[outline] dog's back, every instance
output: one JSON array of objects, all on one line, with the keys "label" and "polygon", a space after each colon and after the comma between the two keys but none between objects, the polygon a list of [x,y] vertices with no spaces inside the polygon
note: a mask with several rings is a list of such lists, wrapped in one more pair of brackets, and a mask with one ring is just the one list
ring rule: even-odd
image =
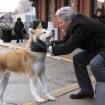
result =
[{"label": "dog's back", "polygon": [[[19,50],[12,51],[2,55],[0,55],[0,69],[1,67],[0,71],[4,71],[3,72],[7,71],[11,71],[19,73],[23,72],[24,74],[26,71],[26,69],[28,65],[27,61],[28,63],[28,59],[32,59],[31,60],[36,58],[31,57],[31,56],[26,49],[17,49]],[[32,61],[29,62],[32,63]]]}]

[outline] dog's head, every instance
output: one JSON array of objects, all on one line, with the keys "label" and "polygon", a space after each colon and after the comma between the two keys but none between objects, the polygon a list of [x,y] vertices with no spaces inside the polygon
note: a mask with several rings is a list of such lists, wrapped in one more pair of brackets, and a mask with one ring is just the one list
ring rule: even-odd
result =
[{"label": "dog's head", "polygon": [[29,30],[29,34],[32,35],[33,35],[33,40],[36,41],[38,40],[36,39],[39,39],[45,43],[47,43],[54,35],[54,30],[49,30],[43,29],[41,23],[37,26],[39,27],[35,30],[34,31],[31,27]]}]

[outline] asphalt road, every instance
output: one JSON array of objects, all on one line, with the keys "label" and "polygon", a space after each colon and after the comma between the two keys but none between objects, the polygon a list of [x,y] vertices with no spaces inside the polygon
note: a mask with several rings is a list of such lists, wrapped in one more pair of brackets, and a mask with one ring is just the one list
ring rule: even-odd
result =
[{"label": "asphalt road", "polygon": [[[69,85],[73,83],[77,82],[75,75],[74,69],[73,67],[73,63],[68,61],[63,60],[54,58],[52,57],[47,56],[46,59],[46,76],[48,81],[47,83],[48,87],[48,91],[51,92],[58,89]],[[9,83],[4,94],[4,102],[7,103],[9,104],[7,105],[19,105],[25,102],[29,101],[33,99],[33,97],[30,90],[29,85],[29,81],[27,76],[23,74],[19,74],[11,73],[11,77],[10,78]],[[12,49],[0,46],[0,54],[6,53],[6,52],[14,50]],[[40,95],[44,95],[40,92],[40,86],[39,89]],[[91,76],[91,72],[89,69],[89,73]],[[72,54],[71,56],[68,57],[72,58]],[[78,51],[79,50],[75,51],[78,52]],[[64,57],[63,55],[62,57]]]}]

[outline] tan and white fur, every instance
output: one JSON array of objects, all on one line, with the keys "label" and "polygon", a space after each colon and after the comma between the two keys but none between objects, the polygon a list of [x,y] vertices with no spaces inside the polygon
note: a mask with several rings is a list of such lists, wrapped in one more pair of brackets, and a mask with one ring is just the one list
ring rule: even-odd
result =
[{"label": "tan and white fur", "polygon": [[43,90],[45,94],[49,100],[55,100],[55,98],[48,93],[47,89],[45,71],[45,61],[46,53],[34,52],[30,51],[30,46],[32,42],[33,41],[37,41],[37,37],[38,38],[44,42],[47,43],[53,35],[54,34],[52,30],[46,30],[42,28],[41,23],[36,30],[30,29],[29,28],[29,32],[30,36],[27,44],[25,48],[23,48],[0,55],[0,86],[0,105],[3,104],[3,94],[7,86],[9,80],[10,74],[11,72],[20,73],[26,73],[28,75],[30,82],[30,88],[35,100],[42,103],[46,101],[42,98],[40,96],[37,91],[37,87],[36,86],[37,80],[39,80],[43,88]]}]

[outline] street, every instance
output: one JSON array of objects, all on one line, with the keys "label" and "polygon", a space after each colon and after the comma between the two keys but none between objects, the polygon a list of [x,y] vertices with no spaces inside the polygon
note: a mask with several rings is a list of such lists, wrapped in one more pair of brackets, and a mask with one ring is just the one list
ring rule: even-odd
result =
[{"label": "street", "polygon": [[[73,83],[76,83],[77,81],[75,75],[74,69],[73,67],[73,63],[69,61],[64,60],[55,58],[53,57],[47,56],[46,59],[46,76],[48,81],[47,83],[48,87],[48,91],[51,92],[58,89],[69,85]],[[11,77],[10,78],[9,83],[4,94],[4,102],[7,103],[9,104],[7,105],[19,105],[23,103],[27,102],[33,99],[33,97],[31,93],[29,85],[29,81],[27,75],[21,74],[19,74],[11,73]],[[13,49],[1,46],[0,47],[0,54],[7,53],[5,52],[12,51]],[[70,56],[69,54],[69,59],[72,59],[73,54]],[[39,89],[40,95],[44,95],[40,92],[40,86]],[[74,53],[78,52],[80,50],[76,50]],[[89,69],[89,73],[91,76],[91,72]],[[67,58],[67,56],[60,56],[63,57]]]}]

